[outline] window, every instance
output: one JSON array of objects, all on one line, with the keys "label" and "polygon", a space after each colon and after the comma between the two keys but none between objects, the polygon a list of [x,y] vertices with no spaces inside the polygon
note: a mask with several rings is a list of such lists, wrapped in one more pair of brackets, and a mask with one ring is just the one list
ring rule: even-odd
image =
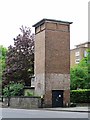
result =
[{"label": "window", "polygon": [[88,44],[85,44],[85,47],[88,47]]},{"label": "window", "polygon": [[87,57],[87,51],[84,51],[84,57]]},{"label": "window", "polygon": [[75,61],[76,65],[77,64],[80,62],[80,58],[77,58]]},{"label": "window", "polygon": [[80,54],[78,50],[75,54],[75,56],[79,56]]}]

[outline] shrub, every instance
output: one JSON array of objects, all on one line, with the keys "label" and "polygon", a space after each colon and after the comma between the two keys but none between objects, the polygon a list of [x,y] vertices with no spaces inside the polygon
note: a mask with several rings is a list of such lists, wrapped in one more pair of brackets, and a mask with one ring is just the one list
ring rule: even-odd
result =
[{"label": "shrub", "polygon": [[10,84],[4,87],[3,92],[3,96],[7,97],[10,96],[19,96],[23,95],[23,91],[24,85],[21,83],[17,83],[11,82]]},{"label": "shrub", "polygon": [[90,89],[81,89],[79,90],[71,90],[70,94],[71,100],[71,102],[76,103],[90,103],[90,94],[89,96],[90,92]]},{"label": "shrub", "polygon": [[27,92],[27,96],[34,96],[33,93]]}]

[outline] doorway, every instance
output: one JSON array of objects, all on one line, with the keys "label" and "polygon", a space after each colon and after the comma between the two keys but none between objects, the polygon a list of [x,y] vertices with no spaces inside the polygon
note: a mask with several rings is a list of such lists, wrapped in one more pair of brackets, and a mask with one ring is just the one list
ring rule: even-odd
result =
[{"label": "doorway", "polygon": [[52,90],[52,107],[63,107],[63,90]]}]

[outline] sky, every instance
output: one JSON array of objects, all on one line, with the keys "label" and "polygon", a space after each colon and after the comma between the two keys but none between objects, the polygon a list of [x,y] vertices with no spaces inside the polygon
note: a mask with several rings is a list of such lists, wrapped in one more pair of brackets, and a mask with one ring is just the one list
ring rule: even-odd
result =
[{"label": "sky", "polygon": [[10,45],[13,45],[13,38],[17,38],[15,37],[20,33],[20,29],[19,29],[22,25],[25,26],[30,27],[32,31],[33,34],[35,30],[32,26],[32,25],[36,23],[42,19],[45,18],[49,19],[53,19],[72,22],[74,23],[70,25],[70,47],[71,49],[75,47],[75,45],[88,41],[88,4],[89,0],[0,0],[0,45],[7,47]]}]

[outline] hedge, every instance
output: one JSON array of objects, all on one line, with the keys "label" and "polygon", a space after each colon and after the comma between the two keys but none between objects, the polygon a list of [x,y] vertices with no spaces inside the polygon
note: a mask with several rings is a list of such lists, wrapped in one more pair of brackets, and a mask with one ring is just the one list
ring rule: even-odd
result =
[{"label": "hedge", "polygon": [[76,103],[90,103],[90,89],[81,89],[77,90],[71,90],[70,92],[70,96],[71,102]]}]

